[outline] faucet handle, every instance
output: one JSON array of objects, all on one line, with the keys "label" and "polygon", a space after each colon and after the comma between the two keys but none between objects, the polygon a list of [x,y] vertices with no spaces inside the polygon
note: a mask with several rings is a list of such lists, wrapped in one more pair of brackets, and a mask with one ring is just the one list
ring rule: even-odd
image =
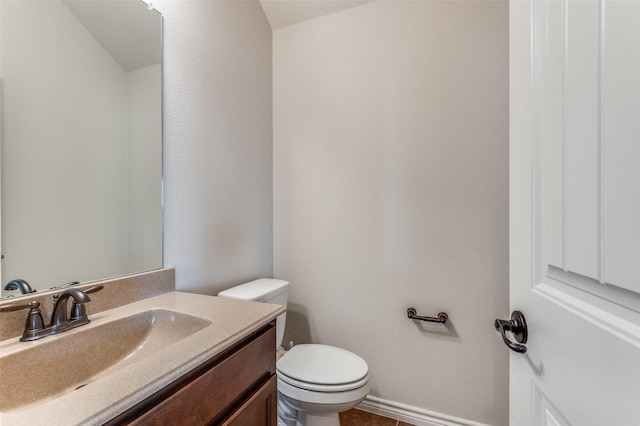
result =
[{"label": "faucet handle", "polygon": [[0,306],[0,312],[7,312],[16,311],[29,308],[32,308],[32,305],[38,304],[35,306],[36,308],[39,306],[39,302],[35,301],[33,301],[27,304],[13,304],[2,306]]},{"label": "faucet handle", "polygon": [[86,294],[88,294],[97,292],[103,289],[105,287],[102,285],[96,285],[83,290],[82,291]]},{"label": "faucet handle", "polygon": [[26,321],[23,336],[20,340],[24,341],[27,340],[35,340],[33,339],[38,333],[38,332],[44,329],[44,322],[40,309],[39,311],[40,302],[34,300],[27,304],[18,305],[18,304],[7,305],[0,307],[0,312],[6,312],[15,311],[23,309],[30,309]]},{"label": "faucet handle", "polygon": [[[70,316],[69,319],[71,321],[86,318],[87,316],[85,305],[84,303],[79,303],[74,299],[72,303]],[[96,285],[81,291],[86,294],[98,292],[104,288],[103,285]]]}]

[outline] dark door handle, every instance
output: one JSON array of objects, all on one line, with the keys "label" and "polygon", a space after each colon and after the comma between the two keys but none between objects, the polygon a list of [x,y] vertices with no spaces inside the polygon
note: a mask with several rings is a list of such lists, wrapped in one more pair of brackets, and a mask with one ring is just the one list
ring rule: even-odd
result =
[{"label": "dark door handle", "polygon": [[[512,350],[518,353],[525,354],[528,348],[523,344],[527,342],[528,332],[524,315],[519,311],[514,311],[511,316],[511,320],[496,319],[494,323],[494,327],[500,334],[505,344]],[[507,338],[506,333],[507,331],[511,332],[517,344]]]}]

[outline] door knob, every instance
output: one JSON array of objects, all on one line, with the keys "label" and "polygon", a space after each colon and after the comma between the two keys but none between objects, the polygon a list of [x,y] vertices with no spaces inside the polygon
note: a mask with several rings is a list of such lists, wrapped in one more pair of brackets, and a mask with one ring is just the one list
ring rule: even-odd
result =
[{"label": "door knob", "polygon": [[[495,319],[494,328],[500,333],[504,343],[512,350],[518,353],[525,354],[528,348],[523,344],[527,342],[528,335],[526,321],[524,315],[519,311],[514,311],[511,316],[510,320]],[[517,343],[512,342],[506,335],[507,330],[510,332]]]}]

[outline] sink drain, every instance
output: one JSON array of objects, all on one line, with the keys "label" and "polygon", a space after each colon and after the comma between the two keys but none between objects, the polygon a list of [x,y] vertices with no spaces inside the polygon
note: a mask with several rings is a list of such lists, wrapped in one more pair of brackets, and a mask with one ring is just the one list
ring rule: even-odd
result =
[{"label": "sink drain", "polygon": [[77,390],[87,385],[86,383],[81,385],[80,385],[73,390]]}]

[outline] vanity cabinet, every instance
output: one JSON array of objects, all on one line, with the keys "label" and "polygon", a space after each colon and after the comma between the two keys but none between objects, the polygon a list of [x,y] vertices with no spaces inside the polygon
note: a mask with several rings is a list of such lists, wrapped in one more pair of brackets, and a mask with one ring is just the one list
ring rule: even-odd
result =
[{"label": "vanity cabinet", "polygon": [[206,362],[110,421],[106,425],[219,425],[275,426],[277,422],[277,400],[275,366],[275,323],[272,323],[234,345]]}]

